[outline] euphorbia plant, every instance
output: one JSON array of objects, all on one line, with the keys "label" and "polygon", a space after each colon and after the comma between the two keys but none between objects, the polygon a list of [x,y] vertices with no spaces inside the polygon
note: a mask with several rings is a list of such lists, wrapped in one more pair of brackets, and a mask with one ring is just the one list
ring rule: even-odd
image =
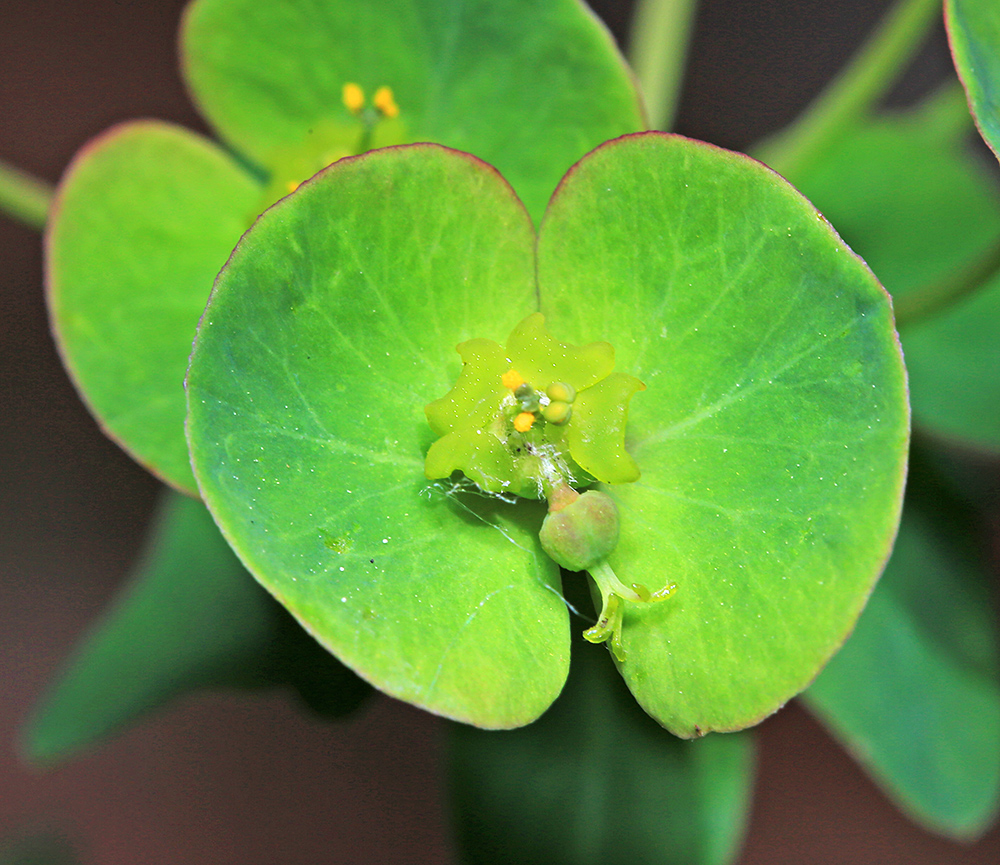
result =
[{"label": "euphorbia plant", "polygon": [[[335,654],[381,689],[440,713],[486,727],[513,727],[535,719],[562,689],[569,655],[568,620],[556,562],[538,548],[541,519],[529,500],[597,482],[621,512],[621,536],[607,558],[626,586],[679,586],[675,596],[661,603],[626,602],[623,626],[612,625],[622,674],[648,712],[681,736],[741,728],[766,716],[808,683],[848,630],[887,554],[901,494],[907,427],[904,380],[886,296],[865,268],[781,178],[749,159],[653,132],[616,140],[592,152],[563,180],[535,236],[528,214],[495,171],[464,155],[426,145],[389,149],[337,163],[260,217],[223,270],[201,322],[188,376],[190,446],[202,496],[247,567]],[[568,422],[515,425],[525,411],[507,411],[524,383],[545,390],[556,382],[579,390]],[[474,486],[449,498],[427,482],[461,470]],[[605,566],[592,569],[609,609]]]},{"label": "euphorbia plant", "polygon": [[[588,723],[585,693],[603,702],[601,736],[629,729],[645,772],[658,765],[665,774],[627,792],[642,804],[652,784],[713,778],[702,808],[726,815],[713,843],[617,845],[613,855],[720,862],[735,843],[748,764],[744,738],[711,736],[691,752],[631,715],[607,676],[610,657],[646,712],[681,737],[742,728],[767,715],[807,685],[849,632],[886,558],[899,515],[908,428],[904,377],[887,297],[868,269],[788,183],[751,159],[670,135],[639,133],[599,146],[575,165],[546,203],[562,172],[605,138],[641,128],[636,97],[606,38],[577,4],[558,4],[525,41],[516,4],[482,3],[456,24],[434,4],[277,4],[260,13],[240,2],[198,0],[187,17],[187,74],[207,113],[244,161],[176,129],[123,127],[80,156],[64,183],[48,240],[55,321],[68,362],[95,411],[130,450],[180,488],[199,491],[239,558],[322,645],[381,690],[482,728],[525,725],[543,713],[562,688],[575,641],[574,679],[559,706],[514,744]],[[933,801],[949,772],[923,782],[880,738],[878,709],[861,709],[854,672],[906,627],[910,592],[891,579],[848,650],[822,675],[812,703],[849,744],[863,744],[873,769],[923,818],[957,833],[988,820],[996,753],[985,743],[996,722],[996,676],[934,696],[980,710],[964,739],[982,744],[983,783],[957,804]],[[763,152],[819,203],[901,299],[891,270],[900,255],[873,229],[875,209],[845,177],[880,153],[858,112],[832,134],[780,139]],[[354,698],[324,700],[300,670],[325,655],[299,640],[298,665],[268,660],[270,606],[249,588],[245,628],[203,650],[226,661],[224,681],[256,665],[332,712],[350,708]],[[49,756],[99,733],[73,717],[81,695],[116,662],[106,649],[98,665],[85,661],[35,727],[35,752]],[[456,778],[487,809],[508,796],[469,770],[501,745],[458,728]],[[163,547],[176,556],[187,536],[229,555],[197,503],[170,509]],[[220,274],[200,327],[188,374],[188,434],[195,476],[188,473],[179,382],[210,277],[254,215],[286,192],[246,233]],[[961,293],[924,262],[914,268],[915,295],[943,306]],[[134,641],[150,608],[126,610],[110,627],[119,643]],[[888,678],[922,694],[921,665],[906,655]],[[992,627],[953,590],[935,594],[987,635]],[[918,24],[932,3],[907,3],[887,41]],[[597,624],[577,592],[586,578],[558,573],[560,564],[592,575]],[[982,253],[972,231],[941,272]],[[449,145],[397,146],[323,165],[345,154],[427,138]],[[401,24],[351,42],[388,12]],[[251,585],[231,559],[230,598]],[[958,161],[941,132],[942,158],[929,175]],[[940,399],[916,377],[915,405]],[[900,549],[912,556],[914,532],[910,517]],[[328,660],[327,682],[352,680]],[[683,823],[675,803],[656,819]],[[989,670],[990,649],[967,652]],[[995,415],[980,412],[987,443]],[[153,593],[177,576],[163,568]]]}]

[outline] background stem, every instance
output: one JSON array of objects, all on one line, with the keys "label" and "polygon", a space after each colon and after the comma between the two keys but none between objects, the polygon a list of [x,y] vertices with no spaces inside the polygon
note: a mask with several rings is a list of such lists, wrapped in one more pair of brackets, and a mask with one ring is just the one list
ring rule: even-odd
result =
[{"label": "background stem", "polygon": [[894,302],[894,309],[897,326],[901,329],[934,314],[942,311],[956,302],[984,287],[1000,273],[1000,238],[991,248],[977,258],[946,277],[919,290],[908,293]]},{"label": "background stem", "polygon": [[48,184],[0,161],[0,213],[4,213],[33,228],[44,229],[54,189]]},{"label": "background stem", "polygon": [[957,78],[953,78],[926,97],[913,111],[914,120],[924,133],[935,136],[939,141],[951,146],[960,147],[976,134],[976,127],[969,110],[964,89]]},{"label": "background stem", "polygon": [[667,130],[672,126],[682,83],[689,39],[697,5],[696,0],[638,0],[634,9],[629,36],[628,59],[638,79],[646,104],[650,129]]},{"label": "background stem", "polygon": [[799,117],[795,123],[761,146],[754,155],[784,175],[793,177],[802,170],[848,127],[866,114],[885,94],[921,44],[940,13],[942,0],[899,0],[847,66],[820,94]]}]

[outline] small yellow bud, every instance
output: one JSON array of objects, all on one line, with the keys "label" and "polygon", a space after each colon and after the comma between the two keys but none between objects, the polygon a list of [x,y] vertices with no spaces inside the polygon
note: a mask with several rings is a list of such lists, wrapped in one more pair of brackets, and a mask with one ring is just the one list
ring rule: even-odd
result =
[{"label": "small yellow bud", "polygon": [[364,106],[365,101],[363,91],[359,85],[350,81],[343,86],[342,99],[344,105],[352,114],[358,114]]},{"label": "small yellow bud", "polygon": [[300,183],[295,181],[289,181],[287,184],[287,189],[288,193],[295,192],[300,185]]},{"label": "small yellow bud", "polygon": [[568,402],[554,400],[542,409],[542,415],[546,421],[555,425],[563,425],[569,421],[572,413],[572,407]]},{"label": "small yellow bud", "polygon": [[576,393],[575,389],[570,385],[562,382],[554,382],[547,387],[546,394],[554,401],[558,401],[566,403],[571,403],[575,400]]},{"label": "small yellow bud", "polygon": [[516,431],[524,433],[531,429],[535,419],[534,413],[526,412],[520,412],[514,419],[513,424]]},{"label": "small yellow bud", "polygon": [[373,99],[374,106],[387,118],[392,119],[398,116],[399,112],[399,108],[395,102],[392,90],[387,86],[381,86],[375,93]]},{"label": "small yellow bud", "polygon": [[526,382],[516,370],[512,369],[501,376],[501,380],[504,387],[511,390],[515,390]]}]

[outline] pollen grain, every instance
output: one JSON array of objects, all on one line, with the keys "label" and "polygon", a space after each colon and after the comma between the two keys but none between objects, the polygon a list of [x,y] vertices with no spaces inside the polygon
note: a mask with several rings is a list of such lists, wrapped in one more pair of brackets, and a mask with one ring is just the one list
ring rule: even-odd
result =
[{"label": "pollen grain", "polygon": [[382,86],[377,89],[373,97],[373,104],[386,118],[391,119],[396,118],[399,114],[399,108],[395,101],[392,90],[387,86]]},{"label": "pollen grain", "polygon": [[514,391],[523,384],[525,384],[525,380],[515,369],[511,369],[502,375],[501,380],[504,387]]},{"label": "pollen grain", "polygon": [[534,414],[527,412],[521,412],[514,418],[513,425],[516,430],[523,433],[530,430],[535,420]]},{"label": "pollen grain", "polygon": [[342,100],[344,105],[351,113],[356,114],[360,113],[365,103],[364,93],[361,87],[357,84],[352,82],[344,83],[342,94]]}]

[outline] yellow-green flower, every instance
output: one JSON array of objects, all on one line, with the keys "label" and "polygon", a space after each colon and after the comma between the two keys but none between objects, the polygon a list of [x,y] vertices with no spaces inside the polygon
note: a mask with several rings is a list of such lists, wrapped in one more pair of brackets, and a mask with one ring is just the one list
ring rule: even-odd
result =
[{"label": "yellow-green flower", "polygon": [[535,312],[515,326],[504,347],[488,339],[472,339],[457,346],[464,367],[451,392],[425,407],[429,425],[440,438],[430,447],[425,464],[426,477],[436,480],[459,470],[485,491],[542,499],[561,483],[579,487],[593,482],[624,483],[638,480],[639,468],[625,449],[625,428],[629,398],[646,387],[635,377],[614,370],[614,347],[603,341],[579,347],[557,342],[544,327],[544,316]]}]

